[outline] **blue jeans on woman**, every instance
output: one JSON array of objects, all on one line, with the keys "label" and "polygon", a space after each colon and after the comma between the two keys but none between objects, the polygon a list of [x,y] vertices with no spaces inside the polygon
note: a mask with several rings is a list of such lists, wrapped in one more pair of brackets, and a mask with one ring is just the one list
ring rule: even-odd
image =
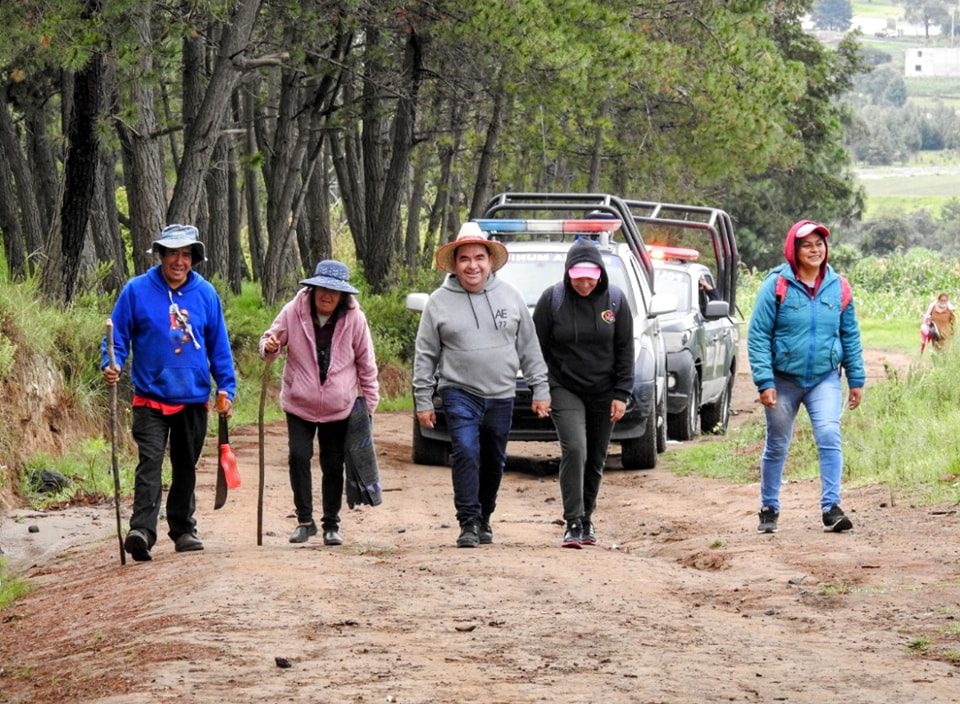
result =
[{"label": "blue jeans on woman", "polygon": [[457,388],[445,388],[440,392],[452,445],[451,464],[455,507],[458,522],[462,525],[468,521],[488,518],[495,510],[497,496],[506,459],[506,447],[512,420],[513,399],[486,399]]},{"label": "blue jeans on woman", "polygon": [[806,388],[779,376],[775,378],[777,401],[773,408],[765,407],[766,427],[766,442],[761,458],[761,507],[771,507],[779,513],[780,509],[779,497],[784,466],[793,435],[794,422],[801,404],[805,406],[810,418],[819,455],[821,483],[821,510],[826,511],[840,503],[840,485],[843,461],[841,444],[840,419],[843,401],[839,369],[812,387]]}]

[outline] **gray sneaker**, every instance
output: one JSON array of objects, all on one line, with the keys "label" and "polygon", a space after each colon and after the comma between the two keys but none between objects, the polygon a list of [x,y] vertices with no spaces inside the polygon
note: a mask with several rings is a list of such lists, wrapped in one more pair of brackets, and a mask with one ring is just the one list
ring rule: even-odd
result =
[{"label": "gray sneaker", "polygon": [[779,512],[768,506],[762,508],[759,514],[759,521],[757,529],[757,533],[776,533],[778,529],[778,524]]}]

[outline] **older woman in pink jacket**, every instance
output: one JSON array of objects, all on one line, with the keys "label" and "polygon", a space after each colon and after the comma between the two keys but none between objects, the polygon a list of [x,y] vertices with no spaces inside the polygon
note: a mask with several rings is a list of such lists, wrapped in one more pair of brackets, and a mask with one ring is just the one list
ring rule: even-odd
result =
[{"label": "older woman in pink jacket", "polygon": [[359,392],[372,415],[379,401],[378,373],[372,341],[367,321],[352,294],[359,292],[348,283],[348,267],[339,261],[325,260],[318,263],[313,277],[300,281],[304,287],[282,309],[260,340],[260,355],[267,360],[276,359],[283,347],[287,348],[280,400],[287,419],[289,451],[289,471],[298,524],[288,540],[293,543],[303,543],[318,532],[313,516],[311,467],[314,437],[319,441],[322,478],[322,525],[324,545],[342,545],[339,516],[344,489],[345,438],[348,420]]}]

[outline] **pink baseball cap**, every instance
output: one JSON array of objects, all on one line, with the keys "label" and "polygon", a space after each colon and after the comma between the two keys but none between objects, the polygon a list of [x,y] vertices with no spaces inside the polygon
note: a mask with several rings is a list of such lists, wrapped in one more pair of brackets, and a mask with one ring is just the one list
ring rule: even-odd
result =
[{"label": "pink baseball cap", "polygon": [[602,271],[598,265],[586,263],[581,263],[573,265],[567,272],[571,279],[584,278],[596,280],[600,278]]}]

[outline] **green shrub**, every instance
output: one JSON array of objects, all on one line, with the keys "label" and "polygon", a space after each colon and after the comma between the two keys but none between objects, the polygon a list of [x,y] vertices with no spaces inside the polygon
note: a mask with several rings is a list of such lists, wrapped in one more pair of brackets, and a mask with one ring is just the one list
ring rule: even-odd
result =
[{"label": "green shrub", "polygon": [[[114,494],[111,448],[108,439],[96,437],[86,439],[71,448],[60,457],[55,457],[47,453],[39,453],[27,460],[20,477],[20,494],[29,499],[32,506],[39,509],[49,506],[90,499],[98,501],[111,500]],[[35,473],[44,470],[54,470],[70,481],[60,492],[39,494],[31,485],[31,479]],[[133,488],[135,460],[131,458],[122,456],[118,458],[121,495],[127,495]],[[119,428],[121,433],[129,429]]]},{"label": "green shrub", "polygon": [[32,590],[31,584],[22,578],[10,576],[6,568],[6,564],[4,559],[0,556],[0,610],[7,608],[15,602],[15,600],[28,593]]}]

